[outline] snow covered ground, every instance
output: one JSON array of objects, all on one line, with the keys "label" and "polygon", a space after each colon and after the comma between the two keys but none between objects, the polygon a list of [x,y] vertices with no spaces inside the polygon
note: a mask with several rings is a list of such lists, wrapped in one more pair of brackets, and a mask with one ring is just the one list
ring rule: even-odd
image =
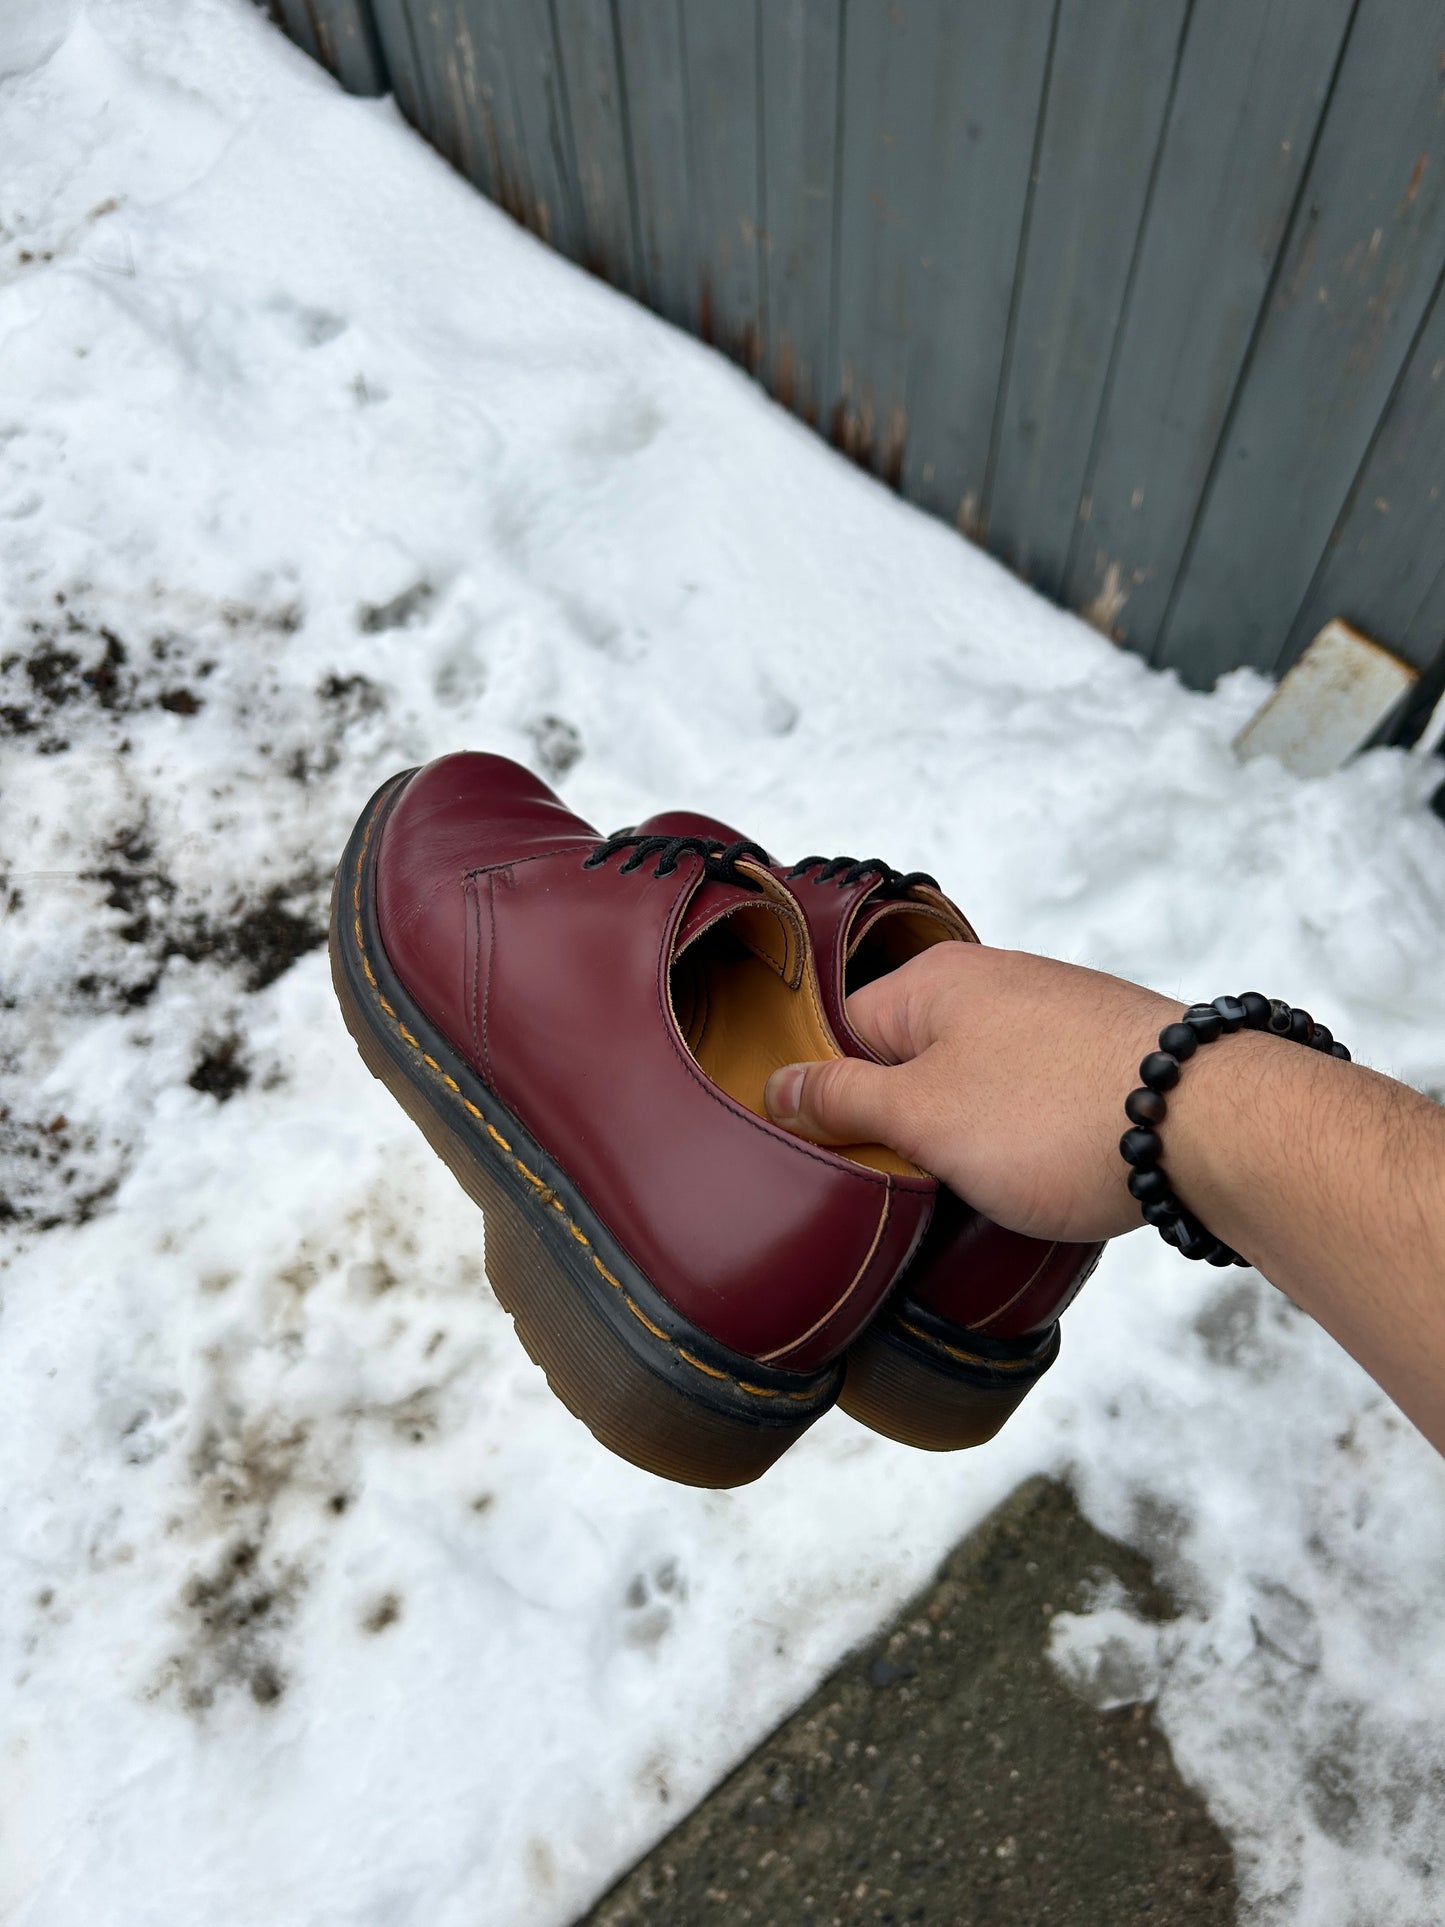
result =
[{"label": "snow covered ground", "polygon": [[831,1414],[759,1487],[717,1496],[668,1487],[607,1457],[551,1399],[485,1285],[474,1211],[354,1054],[332,1003],[320,941],[329,870],[358,806],[386,773],[457,746],[530,759],[603,829],[669,804],[712,808],[786,855],[836,848],[936,870],[990,939],[1087,960],[1191,997],[1254,984],[1310,1005],[1368,1060],[1437,1092],[1445,1087],[1445,828],[1423,808],[1431,770],[1393,751],[1308,785],[1227,748],[1262,690],[1241,676],[1206,700],[1153,675],[841,463],[721,361],[546,253],[451,175],[386,105],[347,100],[240,0],[9,0],[0,14],[0,862],[4,1186],[12,1201],[0,1284],[0,1917],[32,1927],[548,1927],[565,1922],[711,1785],[1023,1475],[1069,1474],[1092,1520],[1149,1552],[1187,1607],[1162,1635],[1110,1600],[1053,1628],[1061,1665],[1129,1648],[1182,1764],[1237,1843],[1251,1922],[1409,1927],[1445,1917],[1445,1467],[1346,1358],[1256,1277],[1190,1268],[1143,1234],[1115,1246],[1068,1323],[1061,1363],[994,1447],[947,1461],[907,1453]]}]

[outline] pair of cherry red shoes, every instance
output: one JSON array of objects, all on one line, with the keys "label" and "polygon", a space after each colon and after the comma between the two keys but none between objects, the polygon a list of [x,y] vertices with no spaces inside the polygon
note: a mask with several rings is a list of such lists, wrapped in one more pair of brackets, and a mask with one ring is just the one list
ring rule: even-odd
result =
[{"label": "pair of cherry red shoes", "polygon": [[486,1214],[485,1261],[495,1291],[557,1395],[614,1452],[660,1475],[699,1486],[732,1486],[756,1478],[834,1402],[880,1434],[935,1451],[975,1445],[991,1437],[1058,1354],[1058,1317],[1095,1265],[1099,1247],[1040,1243],[997,1227],[884,1146],[820,1147],[772,1124],[762,1101],[768,1074],[789,1063],[871,1053],[847,1024],[845,996],[938,941],[978,941],[965,918],[929,877],[841,859],[783,866],[712,818],[669,812],[625,833],[602,838],[526,769],[496,756],[464,752],[388,780],[359,818],[336,876],[330,945],[336,995],[359,1050]]}]

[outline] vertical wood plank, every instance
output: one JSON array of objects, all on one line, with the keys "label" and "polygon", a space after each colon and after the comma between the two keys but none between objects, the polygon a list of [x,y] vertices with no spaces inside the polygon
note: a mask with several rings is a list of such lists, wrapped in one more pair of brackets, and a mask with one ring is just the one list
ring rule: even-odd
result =
[{"label": "vertical wood plank", "polygon": [[1330,616],[1342,615],[1424,671],[1430,667],[1445,640],[1445,299],[1438,282],[1431,307],[1297,615],[1277,667],[1282,671]]},{"label": "vertical wood plank", "polygon": [[558,42],[565,85],[580,222],[580,258],[590,269],[629,291],[637,291],[632,193],[622,110],[622,87],[610,0],[554,0]]},{"label": "vertical wood plank", "polygon": [[843,0],[764,0],[760,10],[763,182],[762,270],[768,334],[764,347],[763,379],[778,400],[816,426],[833,400],[829,393],[836,165],[839,133],[838,76]]},{"label": "vertical wood plank", "polygon": [[929,162],[924,134],[944,0],[852,0],[845,10],[842,56],[842,155],[838,233],[835,393],[830,429],[835,442],[853,459],[898,485],[908,433],[908,362],[915,327],[928,328],[915,268],[928,243],[921,202]]},{"label": "vertical wood plank", "polygon": [[1428,304],[1445,254],[1445,103],[1442,99],[1442,22],[1437,0],[1362,0],[1283,257],[1280,274],[1222,441],[1157,657],[1202,687],[1239,662],[1272,670],[1296,627],[1296,616]]},{"label": "vertical wood plank", "polygon": [[1020,282],[987,516],[990,545],[1025,576],[1053,595],[1062,587],[1110,358],[1172,87],[1187,0],[1062,0],[1026,250]]},{"label": "vertical wood plank", "polygon": [[722,7],[713,0],[682,0],[681,17],[691,183],[691,204],[699,333],[753,372],[760,366],[764,331],[759,264],[761,201],[757,0],[732,0]]},{"label": "vertical wood plank", "polygon": [[697,289],[692,267],[690,179],[681,24],[678,0],[616,0],[620,76],[626,99],[625,135],[631,160],[637,224],[637,279],[641,298],[676,324],[696,330],[698,317]]},{"label": "vertical wood plank", "polygon": [[322,59],[346,91],[361,96],[378,96],[388,91],[388,80],[369,0],[308,0]]},{"label": "vertical wood plank", "polygon": [[405,0],[371,0],[374,24],[391,88],[401,112],[410,123],[437,145],[433,128],[435,117],[423,80],[423,64],[410,11]]},{"label": "vertical wood plank", "polygon": [[1353,0],[1214,0],[1193,14],[1128,308],[1122,323],[1065,587],[1065,601],[1087,610],[1100,627],[1147,654],[1157,637],[1210,465],[1267,291],[1353,8]]},{"label": "vertical wood plank", "polygon": [[927,104],[918,132],[917,191],[924,205],[923,246],[916,256],[919,321],[912,340],[907,394],[908,436],[902,471],[903,490],[910,498],[971,532],[978,529],[1036,134],[1055,14],[1055,0],[1015,0],[1004,8],[989,0],[952,0],[941,9]]}]

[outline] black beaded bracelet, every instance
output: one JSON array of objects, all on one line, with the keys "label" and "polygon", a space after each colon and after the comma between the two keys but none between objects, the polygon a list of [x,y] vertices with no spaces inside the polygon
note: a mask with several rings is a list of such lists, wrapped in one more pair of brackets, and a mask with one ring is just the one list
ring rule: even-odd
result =
[{"label": "black beaded bracelet", "polygon": [[1267,1032],[1347,1061],[1351,1053],[1305,1011],[1250,991],[1238,997],[1224,996],[1188,1007],[1181,1020],[1166,1025],[1158,1035],[1158,1048],[1144,1057],[1139,1068],[1141,1085],[1126,1098],[1125,1112],[1131,1126],[1120,1139],[1119,1149],[1130,1170],[1127,1189],[1140,1204],[1145,1221],[1154,1224],[1162,1237],[1186,1257],[1222,1267],[1250,1262],[1211,1234],[1180,1203],[1159,1163],[1163,1146],[1157,1131],[1168,1113],[1164,1094],[1179,1082],[1182,1064],[1202,1045],[1243,1028]]}]

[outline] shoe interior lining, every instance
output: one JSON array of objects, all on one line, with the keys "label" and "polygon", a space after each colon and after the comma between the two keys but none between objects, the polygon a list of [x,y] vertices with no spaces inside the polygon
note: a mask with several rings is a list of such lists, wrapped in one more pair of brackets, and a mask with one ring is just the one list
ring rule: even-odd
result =
[{"label": "shoe interior lining", "polygon": [[[712,1082],[759,1117],[767,1117],[762,1091],[771,1072],[788,1064],[830,1058],[840,1054],[820,1016],[808,977],[794,990],[778,972],[778,914],[765,904],[744,907],[710,926],[684,950],[671,967],[671,997],[678,1028],[692,1056]],[[917,1167],[882,1145],[834,1146],[842,1155],[870,1168],[898,1175],[919,1176]]]},{"label": "shoe interior lining", "polygon": [[850,994],[894,970],[918,954],[940,942],[958,940],[961,931],[939,914],[924,908],[898,907],[881,914],[866,928],[848,956],[845,969],[845,994]]}]

